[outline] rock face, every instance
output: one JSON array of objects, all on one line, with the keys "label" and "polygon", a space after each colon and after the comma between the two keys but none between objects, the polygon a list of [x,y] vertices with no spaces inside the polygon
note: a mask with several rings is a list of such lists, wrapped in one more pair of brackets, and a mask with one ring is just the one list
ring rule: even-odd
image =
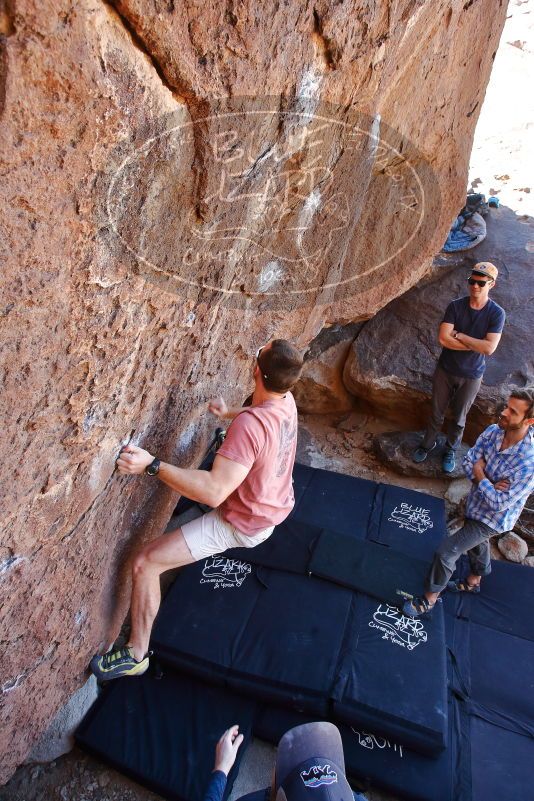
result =
[{"label": "rock face", "polygon": [[72,695],[65,706],[61,708],[40,740],[27,759],[25,764],[42,763],[51,762],[71,750],[74,745],[74,735],[83,718],[98,696],[98,686],[94,676],[90,676],[86,683]]},{"label": "rock face", "polygon": [[346,389],[342,380],[343,368],[352,342],[364,323],[357,323],[344,326],[333,326],[324,330],[310,345],[306,353],[306,360],[302,376],[294,389],[294,395],[299,411],[310,413],[331,413],[351,411],[355,404],[355,399]]},{"label": "rock face", "polygon": [[465,293],[465,280],[471,266],[478,261],[491,260],[499,267],[499,280],[491,296],[507,311],[507,321],[499,347],[488,360],[483,385],[469,415],[466,436],[469,441],[494,420],[497,407],[507,396],[510,389],[534,384],[534,357],[532,347],[532,310],[534,298],[534,260],[532,243],[534,239],[534,218],[518,217],[506,207],[491,210],[487,223],[487,239],[464,257],[441,258],[428,278],[389,305],[367,323],[353,344],[344,369],[344,382],[350,392],[365,399],[383,414],[397,420],[405,427],[424,425],[428,415],[432,376],[440,349],[437,340],[437,331],[448,301]]},{"label": "rock face", "polygon": [[0,94],[3,219],[2,258],[2,535],[0,574],[2,782],[21,762],[69,696],[83,684],[90,655],[116,635],[129,600],[126,558],[134,547],[162,532],[174,503],[174,494],[147,478],[117,478],[113,467],[121,442],[134,441],[175,464],[195,465],[215,423],[205,415],[206,402],[212,394],[225,394],[235,404],[250,392],[255,350],[273,336],[291,337],[304,348],[327,323],[366,319],[423,275],[463,200],[470,145],[506,11],[505,2],[494,3],[491,15],[480,3],[350,2],[287,3],[271,10],[254,3],[209,5],[141,0],[0,1]]},{"label": "rock face", "polygon": [[512,532],[508,532],[499,539],[497,544],[500,552],[504,555],[506,559],[513,562],[520,563],[528,556],[528,546],[518,535]]},{"label": "rock face", "polygon": [[524,538],[534,544],[534,493],[529,496],[526,502],[521,515],[514,528],[516,532],[520,534]]}]

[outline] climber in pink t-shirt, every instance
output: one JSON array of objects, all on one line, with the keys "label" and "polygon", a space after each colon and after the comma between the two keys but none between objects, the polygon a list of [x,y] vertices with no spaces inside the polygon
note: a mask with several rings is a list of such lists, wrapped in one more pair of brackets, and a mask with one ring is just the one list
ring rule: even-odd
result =
[{"label": "climber in pink t-shirt", "polygon": [[221,397],[210,402],[209,410],[221,419],[232,418],[224,443],[217,453],[211,471],[184,469],[162,462],[147,451],[131,444],[122,449],[117,465],[121,474],[146,474],[157,477],[170,487],[192,500],[211,506],[213,510],[156,539],[143,548],[134,560],[132,572],[131,631],[129,643],[124,647],[94,656],[91,662],[91,670],[101,680],[141,675],[148,669],[149,659],[147,652],[151,629],[160,604],[160,574],[170,569],[182,566],[235,547],[254,547],[269,537],[275,526],[286,518],[294,505],[292,477],[297,437],[297,410],[290,390],[301,374],[303,359],[301,353],[286,340],[276,339],[258,351],[254,368],[255,387],[251,405],[237,410],[229,410]]}]

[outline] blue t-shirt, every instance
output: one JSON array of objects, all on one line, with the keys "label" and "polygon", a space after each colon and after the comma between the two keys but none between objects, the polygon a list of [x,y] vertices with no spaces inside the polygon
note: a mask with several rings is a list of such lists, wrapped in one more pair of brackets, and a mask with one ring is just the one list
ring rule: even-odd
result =
[{"label": "blue t-shirt", "polygon": [[[502,333],[505,321],[505,311],[491,299],[479,310],[470,307],[470,300],[467,296],[451,301],[446,310],[442,322],[451,323],[456,331],[477,339],[484,339],[488,333]],[[443,348],[438,362],[442,369],[454,376],[473,379],[482,377],[485,367],[485,355],[472,351],[459,351]]]}]

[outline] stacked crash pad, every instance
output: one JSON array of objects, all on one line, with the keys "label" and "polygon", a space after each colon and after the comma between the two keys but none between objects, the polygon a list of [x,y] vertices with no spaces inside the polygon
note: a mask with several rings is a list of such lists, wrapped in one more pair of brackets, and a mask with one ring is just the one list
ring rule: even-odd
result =
[{"label": "stacked crash pad", "polygon": [[[479,769],[475,756],[483,751],[488,737],[497,736],[506,755],[509,745],[529,754],[533,742],[523,713],[504,692],[494,704],[488,704],[488,686],[478,676],[489,656],[479,645],[490,620],[500,619],[494,635],[515,638],[512,651],[528,675],[529,645],[530,622],[522,618],[512,632],[501,601],[513,581],[518,604],[530,586],[496,569],[485,606],[476,605],[483,596],[456,598],[436,607],[430,618],[411,622],[395,605],[422,588],[417,585],[446,529],[443,502],[430,496],[297,465],[295,469],[295,510],[265,543],[254,549],[237,549],[184,568],[166,596],[154,629],[151,647],[157,655],[166,689],[160,694],[155,676],[117,681],[98,702],[79,734],[79,742],[166,797],[200,801],[202,780],[207,783],[214,748],[193,743],[196,761],[182,752],[175,759],[181,769],[180,780],[154,756],[154,741],[186,737],[193,724],[213,743],[227,725],[237,721],[260,736],[276,741],[287,728],[310,719],[332,719],[342,730],[348,770],[354,779],[386,788],[405,798],[445,801],[478,801],[491,776],[496,787],[505,774]],[[133,708],[150,723],[129,734],[116,722],[121,704]],[[237,711],[229,723],[209,717],[214,704],[229,712],[226,702]],[[505,668],[508,643],[500,643],[501,657],[492,664],[497,672]],[[98,731],[104,727],[109,734],[105,747],[99,742]],[[156,696],[165,712],[154,713]],[[140,752],[151,754],[148,763],[139,759]],[[521,771],[515,766],[518,787],[522,786]]]},{"label": "stacked crash pad", "polygon": [[[256,698],[354,725],[366,726],[428,754],[437,754],[445,745],[447,729],[446,667],[443,611],[438,607],[429,621],[412,621],[391,604],[391,586],[380,566],[381,553],[389,565],[389,577],[397,571],[400,584],[416,592],[410,556],[391,547],[397,530],[400,547],[414,551],[414,538],[423,554],[432,554],[445,533],[444,507],[440,499],[335,473],[296,466],[296,505],[292,514],[265,543],[253,549],[236,549],[183,568],[168,594],[153,631],[152,648],[167,665]],[[355,572],[353,584],[339,579],[349,557],[370,552],[373,572]],[[314,558],[320,547],[332,556],[326,580],[319,577],[323,560]],[[418,675],[418,694],[413,692],[411,674]],[[422,581],[428,563],[422,558],[419,575]],[[411,573],[405,582],[402,571]]]}]

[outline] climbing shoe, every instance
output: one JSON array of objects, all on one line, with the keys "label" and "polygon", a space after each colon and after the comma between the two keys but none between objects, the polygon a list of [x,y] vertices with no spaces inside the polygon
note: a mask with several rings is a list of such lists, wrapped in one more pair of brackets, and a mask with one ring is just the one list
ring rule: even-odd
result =
[{"label": "climbing shoe", "polygon": [[135,659],[132,648],[127,645],[121,648],[113,649],[102,655],[96,655],[91,659],[90,668],[99,681],[107,681],[125,676],[140,676],[148,670],[150,652],[139,662]]}]

